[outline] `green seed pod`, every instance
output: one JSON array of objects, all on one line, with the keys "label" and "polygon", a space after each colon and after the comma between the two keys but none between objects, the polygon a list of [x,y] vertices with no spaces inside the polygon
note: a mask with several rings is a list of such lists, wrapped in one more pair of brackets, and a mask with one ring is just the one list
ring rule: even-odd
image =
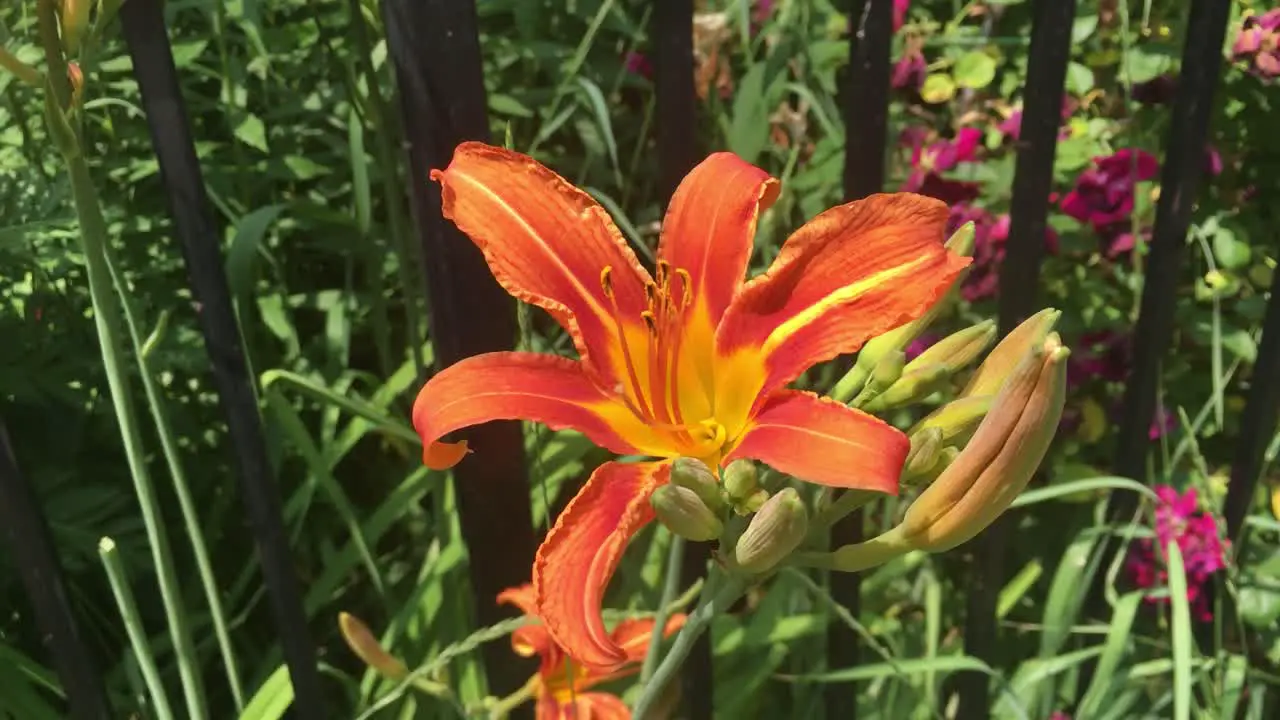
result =
[{"label": "green seed pod", "polygon": [[808,530],[808,511],[795,489],[788,486],[770,498],[753,518],[735,547],[735,559],[742,569],[751,573],[762,573],[772,568],[789,555],[803,542]]},{"label": "green seed pod", "polygon": [[649,499],[660,522],[675,534],[692,541],[707,541],[718,537],[723,530],[722,522],[702,501],[694,491],[677,485],[669,484],[656,489]]},{"label": "green seed pod", "polygon": [[679,486],[693,491],[709,509],[717,513],[724,508],[725,502],[720,485],[711,469],[704,463],[694,458],[682,457],[674,461],[671,472],[671,482]]}]

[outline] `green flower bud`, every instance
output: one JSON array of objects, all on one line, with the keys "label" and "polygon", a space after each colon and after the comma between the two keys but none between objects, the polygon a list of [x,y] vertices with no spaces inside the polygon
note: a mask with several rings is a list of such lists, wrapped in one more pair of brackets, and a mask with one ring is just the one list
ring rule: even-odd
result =
[{"label": "green flower bud", "polygon": [[938,428],[927,428],[910,436],[910,448],[904,466],[903,477],[916,477],[927,473],[935,466],[940,457],[943,446],[943,431]]},{"label": "green flower bud", "polygon": [[745,499],[739,502],[735,507],[735,511],[738,515],[743,516],[759,511],[770,498],[770,494],[765,489],[758,489]]},{"label": "green flower bud", "polygon": [[731,498],[737,501],[743,501],[750,497],[758,488],[758,475],[756,467],[752,461],[744,459],[740,459],[729,464],[723,471],[723,482],[725,490]]},{"label": "green flower bud", "polygon": [[951,371],[945,364],[934,364],[922,366],[902,375],[889,389],[859,407],[870,413],[878,412],[922,399],[944,387],[951,376]]},{"label": "green flower bud", "polygon": [[671,471],[671,482],[681,487],[687,488],[697,494],[705,505],[714,512],[718,512],[724,508],[725,502],[720,485],[711,469],[704,463],[694,458],[682,457],[674,460]]},{"label": "green flower bud", "polygon": [[784,558],[792,553],[803,541],[808,530],[808,516],[807,509],[794,488],[787,487],[770,498],[753,518],[735,547],[735,559],[742,569],[751,573],[762,573],[772,568]]},{"label": "green flower bud", "polygon": [[678,485],[669,484],[660,487],[651,494],[650,501],[660,522],[675,534],[693,541],[707,541],[718,537],[724,528],[722,522],[702,501],[694,491]]},{"label": "green flower bud", "polygon": [[975,245],[975,223],[971,221],[966,223],[956,230],[944,245],[947,249],[959,255],[967,257],[972,255]]},{"label": "green flower bud", "polygon": [[925,350],[905,367],[904,372],[909,372],[919,367],[935,364],[943,364],[953,372],[960,370],[976,359],[989,347],[996,335],[996,323],[991,320],[987,320],[950,335]]},{"label": "green flower bud", "polygon": [[990,409],[995,395],[986,395],[960,398],[940,407],[917,423],[907,434],[914,435],[928,428],[937,428],[942,432],[943,440],[949,444],[964,445]]},{"label": "green flower bud", "polygon": [[880,358],[873,369],[865,385],[852,403],[855,407],[865,408],[877,397],[891,388],[902,376],[905,365],[905,353],[897,348],[887,352]]}]

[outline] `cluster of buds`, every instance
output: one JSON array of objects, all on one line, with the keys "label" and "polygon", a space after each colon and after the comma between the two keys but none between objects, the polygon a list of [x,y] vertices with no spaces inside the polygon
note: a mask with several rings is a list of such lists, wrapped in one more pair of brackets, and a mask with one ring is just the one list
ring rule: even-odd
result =
[{"label": "cluster of buds", "polygon": [[[756,466],[749,460],[734,461],[722,470],[718,479],[715,472],[703,462],[692,458],[680,458],[673,463],[670,483],[657,489],[649,499],[659,521],[674,534],[692,541],[720,540],[723,547],[733,546],[732,563],[741,573],[756,574],[767,572],[798,548],[808,532],[808,512],[796,489],[788,487],[772,494],[760,485]],[[735,518],[750,518],[741,533],[731,520]]]},{"label": "cluster of buds", "polygon": [[957,399],[924,418],[910,431],[911,447],[903,472],[904,484],[926,487],[909,507],[901,524],[874,539],[826,553],[804,555],[803,563],[849,572],[870,568],[913,549],[936,553],[949,550],[973,538],[1003,513],[1026,486],[1043,459],[1057,429],[1065,400],[1067,350],[1052,329],[1060,313],[1047,309],[1029,318],[1001,341],[974,374]]}]

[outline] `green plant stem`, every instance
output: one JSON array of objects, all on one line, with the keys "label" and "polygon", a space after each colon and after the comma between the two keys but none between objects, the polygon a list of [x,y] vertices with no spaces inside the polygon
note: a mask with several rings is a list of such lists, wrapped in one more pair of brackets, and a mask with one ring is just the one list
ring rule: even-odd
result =
[{"label": "green plant stem", "polygon": [[634,720],[649,720],[649,713],[690,653],[697,640],[707,629],[715,616],[726,611],[746,590],[746,579],[736,575],[728,575],[719,583],[712,582],[713,578],[708,579],[703,598],[696,609],[688,616],[671,649],[661,661],[649,682],[645,685],[633,711]]},{"label": "green plant stem", "polygon": [[129,585],[127,575],[114,542],[110,537],[104,537],[99,542],[99,554],[106,573],[132,648],[153,706],[154,715],[159,720],[167,720],[174,717],[158,670]]},{"label": "green plant stem", "polygon": [[534,698],[538,686],[539,678],[535,675],[519,689],[507,696],[500,699],[489,709],[488,720],[504,720],[516,708]]},{"label": "green plant stem", "polygon": [[104,259],[120,299],[124,319],[139,369],[152,418],[156,427],[185,526],[186,534],[190,539],[201,584],[210,609],[211,621],[237,712],[244,709],[244,697],[237,665],[227,627],[226,615],[199,520],[199,514],[191,493],[164,399],[161,394],[147,358],[148,353],[138,331],[135,314],[125,285],[110,260],[109,251],[104,247]]},{"label": "green plant stem", "polygon": [[817,514],[811,525],[810,534],[825,533],[830,527],[853,511],[864,506],[884,494],[876,491],[850,489],[845,491],[833,502]]},{"label": "green plant stem", "polygon": [[847,545],[830,552],[806,552],[796,553],[788,564],[803,567],[811,567],[846,572],[853,572],[868,569],[882,564],[913,549],[900,525],[884,533],[861,543]]},{"label": "green plant stem", "polygon": [[679,588],[685,544],[685,538],[672,533],[667,562],[663,589],[660,602],[654,618],[654,625],[643,664],[640,679],[642,683],[647,682],[652,676],[657,664],[658,656],[670,610]]},{"label": "green plant stem", "polygon": [[[106,260],[107,229],[95,187],[76,132],[74,137],[62,139],[70,144],[60,146],[69,177],[76,211],[99,344],[113,404],[155,568],[187,706],[187,718],[202,720],[206,717],[206,704],[199,666],[181,601],[180,586],[174,567],[159,503],[147,469],[141,433],[123,361],[121,331],[121,312],[116,295],[111,289],[111,279]],[[70,88],[58,31],[58,20],[51,0],[42,0],[37,5],[39,29],[47,65],[49,122],[50,128],[70,127],[64,113],[70,99]]]}]

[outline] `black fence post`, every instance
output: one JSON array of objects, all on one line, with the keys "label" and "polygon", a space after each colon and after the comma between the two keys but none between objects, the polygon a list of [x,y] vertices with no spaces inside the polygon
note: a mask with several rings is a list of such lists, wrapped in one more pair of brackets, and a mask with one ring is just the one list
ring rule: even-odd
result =
[{"label": "black fence post", "polygon": [[[848,12],[850,41],[850,66],[842,88],[846,151],[843,172],[844,200],[851,201],[883,191],[885,183],[885,163],[890,82],[890,50],[893,32],[893,0],[851,0]],[[832,670],[855,667],[861,661],[858,636],[842,622],[832,622],[827,632],[827,667]],[[858,685],[832,682],[823,690],[827,720],[854,720],[857,715]],[[829,588],[833,598],[842,605],[856,618],[861,610],[861,573],[832,572],[829,576]],[[862,540],[863,510],[857,510],[835,523],[829,533],[832,547],[856,543]]]},{"label": "black fence post", "polygon": [[[650,33],[654,71],[655,124],[658,159],[658,188],[660,201],[667,204],[683,177],[698,163],[694,50],[693,45],[693,0],[654,0]],[[705,634],[696,643],[683,667],[681,675],[681,697],[690,718],[712,718],[714,702],[713,669],[710,636]],[[704,576],[710,555],[707,543],[687,543],[682,561],[682,582],[688,586]]]},{"label": "black fence post", "polygon": [[68,703],[70,716],[79,720],[105,720],[111,716],[99,670],[83,640],[66,594],[62,574],[47,521],[34,494],[21,474],[4,422],[0,418],[0,528],[22,581],[44,645],[51,655]]},{"label": "black fence post", "polygon": [[[513,349],[517,333],[514,304],[491,275],[480,251],[441,214],[440,186],[427,180],[431,169],[447,167],[458,144],[466,140],[488,141],[490,135],[475,6],[473,2],[442,0],[383,0],[381,7],[386,27],[388,49],[395,72],[408,156],[410,205],[421,246],[430,307],[430,332],[437,370],[475,354]],[[469,575],[475,595],[477,620],[484,625],[495,624],[512,613],[495,602],[500,590],[529,582],[536,548],[521,427],[517,421],[490,422],[458,434],[479,450],[454,470],[461,528],[470,553]],[[524,662],[499,643],[489,643],[483,650],[492,693],[505,694],[515,691],[528,679]]]},{"label": "black fence post", "polygon": [[1275,432],[1280,411],[1280,272],[1275,272],[1270,290],[1271,295],[1263,323],[1263,332],[1258,353],[1251,377],[1251,386],[1240,423],[1240,432],[1236,442],[1224,512],[1228,537],[1239,544],[1242,537],[1243,523],[1258,482],[1267,445]]},{"label": "black fence post", "polygon": [[281,500],[271,472],[255,391],[250,377],[222,263],[219,237],[209,213],[209,205],[167,34],[161,0],[130,0],[120,8],[120,18],[174,222],[195,300],[200,304],[199,320],[239,471],[243,500],[262,562],[263,574],[294,691],[293,710],[299,718],[321,718],[323,705],[315,656],[283,521]]},{"label": "black fence post", "polygon": [[[1057,141],[1061,122],[1061,106],[1071,46],[1071,31],[1076,11],[1076,0],[1042,1],[1035,3],[1030,47],[1010,211],[1010,231],[1000,275],[998,319],[1000,334],[1006,334],[1035,312]],[[1008,515],[997,520],[972,544],[973,560],[964,631],[965,652],[993,665],[998,649],[996,608],[1014,517]],[[958,717],[985,718],[990,714],[989,675],[970,671],[956,676],[959,695]]]},{"label": "black fence post", "polygon": [[[1169,347],[1173,333],[1176,290],[1192,208],[1199,190],[1212,105],[1223,63],[1222,51],[1231,4],[1225,0],[1192,0],[1188,17],[1187,32],[1161,175],[1161,188],[1137,324],[1133,339],[1133,359],[1125,391],[1113,465],[1115,475],[1144,480],[1149,428],[1154,414],[1161,359]],[[1128,517],[1136,507],[1137,497],[1132,491],[1116,491],[1111,497],[1109,517]]]}]

